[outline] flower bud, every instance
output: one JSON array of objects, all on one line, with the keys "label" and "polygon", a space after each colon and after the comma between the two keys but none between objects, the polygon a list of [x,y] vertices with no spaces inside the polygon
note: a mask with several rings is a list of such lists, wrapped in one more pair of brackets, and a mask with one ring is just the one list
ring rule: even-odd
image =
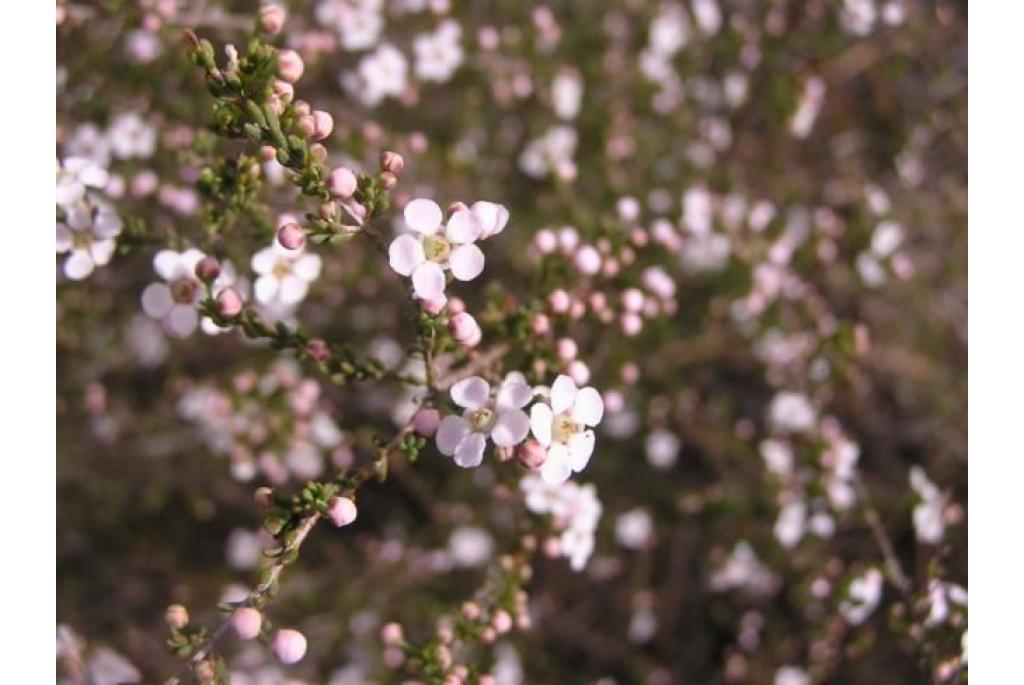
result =
[{"label": "flower bud", "polygon": [[391,622],[384,625],[381,630],[381,638],[384,643],[391,646],[396,645],[403,640],[403,631],[401,625],[395,622]]},{"label": "flower bud", "polygon": [[334,123],[332,116],[328,113],[324,111],[317,110],[312,113],[314,124],[313,137],[318,140],[323,140],[330,136],[333,129]]},{"label": "flower bud", "polygon": [[283,247],[290,250],[297,250],[303,247],[306,239],[305,232],[299,224],[295,223],[287,223],[278,230],[277,236],[278,240]]},{"label": "flower bud", "polygon": [[265,485],[256,489],[254,493],[254,500],[260,507],[270,507],[273,503],[273,490]]},{"label": "flower bud", "polygon": [[382,172],[386,172],[392,174],[398,178],[404,169],[404,158],[399,153],[392,151],[383,151],[380,156],[380,168]]},{"label": "flower bud", "polygon": [[481,340],[482,336],[482,332],[474,318],[467,312],[463,311],[451,316],[449,320],[449,329],[456,341],[461,345],[471,348],[477,346]]},{"label": "flower bud", "polygon": [[286,49],[278,51],[278,72],[281,78],[290,83],[295,83],[300,79],[304,71],[304,64],[302,59],[298,53],[293,50]]},{"label": "flower bud", "polygon": [[198,279],[205,283],[213,282],[221,273],[221,266],[218,260],[211,256],[205,256],[196,264],[195,273]]},{"label": "flower bud", "polygon": [[198,682],[202,685],[213,685],[216,681],[216,670],[213,664],[208,658],[196,665],[194,673]]},{"label": "flower bud", "polygon": [[293,104],[293,109],[297,116],[301,117],[312,114],[312,109],[309,103],[304,100],[296,100]]},{"label": "flower bud", "polygon": [[417,434],[423,437],[433,437],[440,422],[440,413],[434,408],[427,407],[419,409],[414,418],[414,428]]},{"label": "flower bud", "polygon": [[530,439],[516,447],[515,458],[525,467],[532,470],[538,469],[545,463],[547,456],[547,450],[536,440]]},{"label": "flower bud", "polygon": [[343,198],[350,198],[356,190],[358,185],[357,179],[354,173],[350,170],[344,167],[338,167],[331,171],[328,180],[328,187],[331,194],[336,197]]},{"label": "flower bud", "polygon": [[224,317],[228,318],[232,318],[240,314],[244,306],[244,300],[241,294],[234,287],[228,287],[221,291],[216,298],[216,304],[218,312]]},{"label": "flower bud", "polygon": [[298,118],[295,125],[298,132],[304,137],[310,137],[314,135],[315,127],[314,117],[308,113],[307,115],[303,115]]},{"label": "flower bud", "polygon": [[284,664],[293,664],[301,660],[305,654],[307,647],[307,642],[305,636],[298,631],[291,629],[282,629],[276,633],[271,645],[272,650],[277,658]]},{"label": "flower bud", "polygon": [[187,610],[182,604],[174,604],[167,607],[165,614],[165,620],[169,628],[173,630],[179,630],[185,627],[189,622],[189,615]]},{"label": "flower bud", "polygon": [[424,311],[431,316],[436,316],[443,310],[448,302],[448,298],[442,293],[439,298],[432,300],[422,300],[421,305]]},{"label": "flower bud", "polygon": [[338,527],[342,527],[351,524],[357,517],[358,512],[355,502],[351,499],[347,497],[335,497],[329,502],[328,512],[328,516],[333,524]]},{"label": "flower bud", "polygon": [[492,617],[491,624],[498,634],[503,634],[509,632],[512,627],[512,617],[504,610],[499,608]]},{"label": "flower bud", "polygon": [[[272,84],[272,91],[282,105],[291,102],[294,98],[294,88],[291,83],[284,80],[277,79]],[[275,108],[276,113],[280,115],[284,111],[282,106],[279,111]]]},{"label": "flower bud", "polygon": [[382,187],[389,190],[393,188],[397,185],[398,180],[396,176],[389,172],[382,172],[379,177],[380,183]]},{"label": "flower bud", "polygon": [[532,328],[535,334],[540,335],[544,335],[551,331],[551,325],[550,318],[546,315],[542,313],[536,313],[532,320]]},{"label": "flower bud", "polygon": [[326,161],[328,154],[326,147],[318,143],[316,143],[310,146],[310,154],[316,159],[321,162]]},{"label": "flower bud", "polygon": [[578,345],[572,338],[560,338],[556,344],[556,352],[558,357],[564,361],[570,361],[576,358],[578,353]]},{"label": "flower bud", "polygon": [[314,338],[309,340],[306,346],[306,352],[310,357],[319,362],[326,361],[330,356],[330,350],[328,344],[322,339]]},{"label": "flower bud", "polygon": [[254,639],[259,635],[262,622],[262,615],[257,609],[250,607],[241,607],[234,611],[231,618],[231,624],[240,638],[244,640]]},{"label": "flower bud", "polygon": [[479,618],[481,611],[479,606],[476,602],[468,601],[461,606],[461,613],[464,618],[470,621],[474,621]]},{"label": "flower bud", "polygon": [[259,17],[260,27],[263,32],[272,36],[279,34],[283,28],[286,18],[286,13],[283,7],[276,5],[265,5],[260,10]]},{"label": "flower bud", "polygon": [[553,312],[558,313],[564,313],[569,310],[572,300],[568,292],[562,289],[557,289],[549,294],[548,299],[548,303]]}]

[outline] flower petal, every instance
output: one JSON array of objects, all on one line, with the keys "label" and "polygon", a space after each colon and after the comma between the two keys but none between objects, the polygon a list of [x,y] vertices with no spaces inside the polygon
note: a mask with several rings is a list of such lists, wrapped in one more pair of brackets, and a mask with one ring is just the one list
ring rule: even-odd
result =
[{"label": "flower petal", "polygon": [[254,293],[256,298],[260,303],[267,304],[274,300],[279,290],[279,280],[276,276],[268,274],[259,277],[254,284]]},{"label": "flower petal", "polygon": [[173,306],[170,312],[164,319],[164,323],[168,333],[175,337],[184,338],[192,334],[197,327],[199,318],[196,309],[189,305],[179,304]]},{"label": "flower petal", "polygon": [[569,454],[568,450],[564,445],[558,444],[554,444],[549,448],[546,460],[541,468],[541,475],[544,481],[550,485],[558,485],[564,482],[568,479],[572,472],[569,462]]},{"label": "flower petal", "polygon": [[405,234],[394,239],[389,247],[389,264],[396,273],[407,277],[411,275],[416,268],[426,260],[422,241],[413,235]]},{"label": "flower petal", "polygon": [[485,260],[483,253],[475,244],[469,243],[458,247],[452,251],[449,257],[449,261],[452,273],[455,278],[462,281],[468,281],[474,279],[483,271]]},{"label": "flower petal", "polygon": [[107,264],[113,255],[116,245],[115,241],[111,239],[101,239],[93,242],[89,249],[89,253],[95,265],[100,266]]},{"label": "flower petal", "polygon": [[471,432],[471,427],[469,423],[461,417],[454,415],[449,415],[444,418],[438,426],[435,436],[435,442],[438,449],[441,453],[447,456],[453,456],[456,448],[463,439],[467,435]]},{"label": "flower petal", "polygon": [[583,423],[589,426],[596,426],[601,420],[603,416],[604,407],[601,395],[592,387],[585,387],[578,391],[575,398],[572,410],[572,415],[575,420]]},{"label": "flower petal", "polygon": [[319,255],[311,253],[304,253],[297,257],[293,263],[293,273],[297,276],[305,281],[310,282],[315,280],[320,276],[322,262]]},{"label": "flower petal", "polygon": [[593,453],[595,441],[595,436],[593,431],[588,430],[581,433],[577,433],[571,436],[568,443],[568,447],[570,455],[569,462],[573,470],[577,472],[583,470],[589,461]]},{"label": "flower petal", "polygon": [[424,300],[438,300],[444,293],[446,282],[444,272],[436,262],[426,261],[418,266],[412,273],[412,279],[414,291],[417,297]]},{"label": "flower petal", "polygon": [[478,219],[483,229],[479,239],[485,239],[501,233],[507,224],[509,217],[509,210],[503,205],[485,201],[478,201],[471,206],[471,211]]},{"label": "flower petal", "polygon": [[531,408],[530,421],[531,429],[535,438],[545,447],[551,445],[552,437],[552,428],[554,415],[550,407],[546,404],[542,403],[537,403]]},{"label": "flower petal", "polygon": [[511,378],[507,377],[497,392],[496,405],[500,408],[519,409],[526,405],[533,398],[533,391],[531,387],[517,377]]},{"label": "flower petal", "polygon": [[181,276],[181,254],[173,250],[166,249],[158,252],[154,257],[154,269],[159,276],[168,281],[173,280]]},{"label": "flower petal", "polygon": [[468,210],[463,209],[455,212],[448,220],[445,231],[445,237],[450,241],[454,243],[463,244],[471,243],[478,239],[482,231],[482,227],[476,216]]},{"label": "flower petal", "polygon": [[82,280],[91,274],[95,265],[88,252],[83,250],[74,250],[65,261],[63,267],[64,273],[67,278],[74,280]]},{"label": "flower petal", "polygon": [[486,446],[486,438],[481,433],[469,433],[458,445],[454,453],[454,460],[457,465],[464,468],[475,468],[481,464],[483,457],[483,453]]},{"label": "flower petal", "polygon": [[575,383],[570,376],[564,375],[559,375],[551,387],[551,408],[555,414],[560,414],[570,410],[573,406],[577,392],[577,388]]},{"label": "flower petal", "polygon": [[278,256],[272,247],[267,247],[256,252],[251,259],[251,268],[258,274],[263,275],[268,274],[272,271],[277,260]]},{"label": "flower petal", "polygon": [[163,283],[152,283],[144,289],[141,298],[141,304],[144,312],[150,317],[156,319],[161,319],[168,314],[174,305],[174,301],[170,289]]},{"label": "flower petal", "polygon": [[525,440],[530,430],[531,423],[525,412],[519,409],[507,409],[499,412],[499,416],[491,432],[491,438],[497,446],[508,447],[517,445]]},{"label": "flower petal", "polygon": [[475,410],[484,406],[489,398],[490,386],[482,377],[472,376],[459,381],[453,385],[450,392],[454,402],[461,407],[468,409]]},{"label": "flower petal", "polygon": [[292,274],[280,279],[279,297],[282,303],[289,305],[294,305],[302,301],[305,297],[308,291],[308,285],[307,281],[294,274]]},{"label": "flower petal", "polygon": [[65,224],[57,223],[56,226],[56,252],[63,253],[69,251],[73,244],[73,233]]},{"label": "flower petal", "polygon": [[410,201],[404,208],[403,215],[406,223],[410,229],[425,235],[432,235],[436,233],[441,224],[443,216],[441,209],[432,199],[418,198]]}]

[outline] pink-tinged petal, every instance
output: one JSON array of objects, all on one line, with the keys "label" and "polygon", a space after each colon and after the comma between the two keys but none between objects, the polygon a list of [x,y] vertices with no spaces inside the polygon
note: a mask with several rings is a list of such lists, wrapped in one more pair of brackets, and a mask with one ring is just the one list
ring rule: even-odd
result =
[{"label": "pink-tinged petal", "polygon": [[257,301],[266,304],[274,300],[279,290],[279,279],[275,276],[269,274],[259,277],[254,284],[254,293]]},{"label": "pink-tinged petal", "polygon": [[109,175],[107,171],[101,167],[92,163],[88,163],[78,172],[77,176],[80,181],[86,185],[96,188],[102,188],[109,182]]},{"label": "pink-tinged petal", "polygon": [[415,294],[420,299],[430,301],[438,300],[443,296],[446,283],[444,272],[436,262],[426,261],[418,266],[412,273],[412,281]]},{"label": "pink-tinged petal", "polygon": [[195,268],[199,261],[206,256],[202,251],[194,248],[190,248],[181,253],[180,259],[180,266],[181,272],[178,277],[181,278],[195,278]]},{"label": "pink-tinged petal", "polygon": [[320,256],[312,253],[305,253],[297,257],[293,263],[293,273],[304,281],[311,282],[317,279],[320,275],[322,263]]},{"label": "pink-tinged petal", "polygon": [[414,236],[406,234],[400,236],[393,240],[389,247],[389,264],[396,273],[407,277],[411,275],[417,266],[426,261],[425,255],[421,240]]},{"label": "pink-tinged petal", "polygon": [[97,214],[94,220],[92,229],[94,234],[102,238],[112,238],[118,235],[121,231],[123,226],[121,220],[117,214],[111,211],[102,211]]},{"label": "pink-tinged petal", "polygon": [[195,330],[198,324],[198,314],[195,308],[189,305],[180,304],[173,306],[170,312],[164,320],[165,327],[168,333],[173,336],[179,338],[185,338],[192,334]]},{"label": "pink-tinged petal", "polygon": [[497,446],[508,447],[517,445],[525,440],[530,430],[531,423],[525,412],[519,409],[507,409],[501,411],[491,433],[491,438]]},{"label": "pink-tinged petal", "polygon": [[595,441],[595,436],[593,431],[588,430],[581,433],[577,433],[571,436],[568,442],[568,447],[570,455],[569,463],[573,470],[578,472],[585,468],[593,453]]},{"label": "pink-tinged petal", "polygon": [[110,239],[94,241],[90,247],[89,252],[93,262],[98,266],[102,266],[108,263],[113,255],[116,245],[115,241]]},{"label": "pink-tinged petal", "polygon": [[463,468],[475,468],[481,464],[483,457],[483,453],[486,446],[486,439],[481,433],[469,433],[458,445],[455,450],[453,457],[456,464]]},{"label": "pink-tinged petal", "polygon": [[78,204],[67,210],[67,215],[64,222],[73,230],[80,232],[90,230],[92,225],[92,214],[88,205],[84,204]]},{"label": "pink-tinged petal", "polygon": [[575,383],[572,378],[566,375],[559,375],[551,387],[551,408],[555,414],[561,414],[571,409],[573,406],[577,392],[577,388]]},{"label": "pink-tinged petal", "polygon": [[263,275],[268,274],[272,271],[277,260],[277,255],[272,247],[268,247],[260,250],[254,254],[251,260],[251,268],[258,274]]},{"label": "pink-tinged petal", "polygon": [[153,283],[146,287],[143,292],[141,298],[141,303],[143,311],[150,317],[156,319],[161,319],[169,313],[174,305],[174,301],[170,289],[163,283]]},{"label": "pink-tinged petal", "polygon": [[154,256],[154,269],[159,276],[168,281],[178,278],[180,269],[181,255],[177,252],[173,250],[162,250]]},{"label": "pink-tinged petal", "polygon": [[69,251],[73,244],[73,233],[65,224],[57,223],[56,226],[56,252],[63,253]]},{"label": "pink-tinged petal", "polygon": [[589,426],[596,426],[602,420],[604,409],[603,400],[600,394],[592,387],[586,387],[579,390],[576,395],[572,411],[572,415],[575,420],[583,423]]},{"label": "pink-tinged petal", "polygon": [[485,260],[483,253],[476,245],[470,243],[458,247],[452,251],[449,257],[449,262],[452,273],[455,278],[462,281],[468,281],[474,279],[483,271]]},{"label": "pink-tinged petal", "polygon": [[499,408],[519,409],[526,405],[533,398],[533,391],[531,387],[517,378],[512,378],[506,377],[497,394],[496,403]]},{"label": "pink-tinged petal", "polygon": [[450,217],[446,226],[445,233],[446,238],[451,242],[461,244],[471,243],[478,239],[482,231],[482,227],[476,216],[468,210],[464,209],[457,211]]},{"label": "pink-tinged petal", "polygon": [[294,305],[302,301],[305,297],[308,291],[308,285],[307,281],[293,274],[280,279],[279,296],[280,301],[287,305]]},{"label": "pink-tinged petal", "polygon": [[419,198],[411,201],[404,208],[403,215],[406,223],[410,229],[425,235],[433,235],[439,230],[443,217],[443,213],[437,203],[432,200],[424,198]]},{"label": "pink-tinged petal", "polygon": [[490,386],[482,377],[472,376],[459,381],[453,385],[450,392],[453,400],[458,406],[471,410],[475,410],[484,406],[489,398]]},{"label": "pink-tinged petal", "polygon": [[77,202],[83,198],[85,193],[85,186],[80,182],[76,180],[67,180],[59,182],[56,186],[56,204],[63,206],[71,205]]},{"label": "pink-tinged petal", "polygon": [[550,407],[546,404],[538,403],[531,408],[530,421],[531,429],[535,438],[545,447],[551,445],[552,439],[553,413]]},{"label": "pink-tinged petal", "polygon": [[547,457],[541,468],[541,475],[545,483],[549,485],[558,485],[565,482],[571,474],[571,467],[569,461],[569,454],[568,450],[564,445],[558,444],[554,444],[549,448]]},{"label": "pink-tinged petal", "polygon": [[459,416],[451,415],[445,417],[438,426],[435,438],[437,449],[443,454],[447,456],[453,456],[456,448],[459,444],[471,431],[471,426],[466,420]]},{"label": "pink-tinged petal", "polygon": [[74,250],[65,261],[63,266],[63,270],[66,277],[73,280],[82,280],[91,274],[94,269],[95,264],[86,251],[80,250]]},{"label": "pink-tinged petal", "polygon": [[476,216],[482,226],[483,230],[479,239],[485,239],[501,233],[507,224],[509,217],[509,213],[506,207],[500,204],[484,201],[478,201],[472,205],[471,209],[472,213]]}]

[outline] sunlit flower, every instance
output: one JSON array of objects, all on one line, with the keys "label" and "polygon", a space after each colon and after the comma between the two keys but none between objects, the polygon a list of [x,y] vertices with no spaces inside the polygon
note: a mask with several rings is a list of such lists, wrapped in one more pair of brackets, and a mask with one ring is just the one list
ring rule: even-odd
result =
[{"label": "sunlit flower", "polygon": [[463,51],[461,45],[461,29],[458,23],[450,19],[441,23],[434,32],[418,35],[413,42],[413,49],[416,57],[415,74],[421,81],[444,82],[449,80],[463,60]]},{"label": "sunlit flower", "polygon": [[262,304],[269,304],[277,302],[290,308],[302,301],[308,293],[309,285],[319,277],[322,263],[320,257],[303,249],[291,250],[283,247],[275,240],[272,245],[257,252],[252,257],[251,266],[258,275],[254,285],[255,298]]},{"label": "sunlit flower", "polygon": [[488,437],[499,447],[512,447],[519,444],[527,437],[530,427],[530,420],[522,409],[533,398],[533,391],[520,374],[514,372],[507,375],[500,387],[493,393],[490,385],[482,378],[473,376],[460,381],[451,387],[451,397],[456,404],[464,409],[463,416],[447,415],[437,428],[436,442],[440,453],[453,457],[457,465],[466,468],[480,466]]},{"label": "sunlit flower", "polygon": [[585,468],[593,452],[595,440],[594,431],[589,429],[600,423],[604,412],[603,400],[597,390],[590,386],[578,389],[571,376],[559,375],[547,393],[547,401],[535,404],[531,409],[530,424],[534,436],[547,450],[547,456],[541,470],[542,475],[548,483],[561,483],[568,479],[572,472],[579,472]]},{"label": "sunlit flower", "polygon": [[80,280],[89,276],[97,266],[103,266],[110,261],[116,246],[115,237],[122,231],[122,222],[111,205],[98,199],[80,201],[66,208],[65,221],[56,223],[56,252],[61,253],[69,253],[64,262],[63,269],[65,276],[74,280]]}]

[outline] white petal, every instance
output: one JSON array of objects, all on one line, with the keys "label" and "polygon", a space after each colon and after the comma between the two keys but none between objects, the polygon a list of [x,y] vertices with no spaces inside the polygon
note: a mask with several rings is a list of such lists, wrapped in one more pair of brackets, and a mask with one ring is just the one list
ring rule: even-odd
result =
[{"label": "white petal", "polygon": [[559,375],[551,387],[551,408],[555,414],[561,414],[571,409],[573,406],[577,392],[577,388],[575,383],[570,376],[564,375]]},{"label": "white petal", "polygon": [[575,420],[583,423],[589,426],[596,426],[602,420],[604,408],[602,397],[593,387],[586,387],[579,390],[576,395],[572,411],[572,415]]},{"label": "white petal", "polygon": [[311,282],[317,279],[320,275],[322,262],[319,255],[311,253],[304,253],[294,260],[293,267],[293,273],[307,282]]},{"label": "white petal", "polygon": [[256,273],[262,275],[270,273],[273,269],[278,257],[273,248],[269,247],[256,252],[251,259],[251,266]]},{"label": "white petal", "polygon": [[110,239],[93,241],[89,251],[91,257],[97,266],[101,266],[107,264],[110,260],[113,254],[116,244],[114,240]]},{"label": "white petal", "polygon": [[463,209],[455,212],[449,220],[446,226],[445,235],[449,241],[460,244],[472,243],[479,237],[482,231],[482,227],[476,216],[468,210]]},{"label": "white petal", "polygon": [[94,262],[86,251],[78,250],[74,250],[65,261],[63,267],[64,273],[69,279],[76,280],[82,280],[91,274],[94,269]]},{"label": "white petal", "polygon": [[176,279],[181,275],[180,272],[181,255],[177,252],[173,250],[162,250],[154,256],[154,268],[157,274],[164,279],[170,281]]},{"label": "white petal", "polygon": [[189,305],[182,304],[174,305],[167,317],[164,320],[165,326],[167,330],[173,337],[184,338],[192,334],[198,325],[198,314],[195,308]]},{"label": "white petal", "polygon": [[89,163],[77,174],[79,180],[86,185],[96,188],[104,187],[108,183],[109,175],[107,171],[101,167],[97,165]]},{"label": "white petal", "polygon": [[472,376],[459,381],[453,385],[450,392],[454,402],[461,407],[468,409],[475,410],[484,406],[489,398],[490,386],[482,377]]},{"label": "white petal", "polygon": [[519,409],[526,405],[533,398],[533,391],[531,387],[521,380],[517,378],[512,378],[506,377],[497,394],[496,403],[499,408]]},{"label": "white petal", "polygon": [[396,238],[389,246],[389,262],[392,269],[399,274],[407,277],[411,275],[416,268],[426,260],[421,240],[412,235],[406,234]]},{"label": "white petal", "polygon": [[471,427],[469,423],[461,417],[453,415],[449,415],[444,418],[439,425],[435,437],[436,446],[441,453],[447,456],[452,456],[456,448],[466,435],[471,432]]},{"label": "white petal", "polygon": [[56,226],[56,252],[63,253],[71,249],[73,242],[73,232],[65,224],[57,223]]},{"label": "white petal", "polygon": [[484,450],[486,446],[486,439],[481,433],[469,433],[457,446],[454,453],[454,460],[457,465],[464,468],[475,468],[481,464]]},{"label": "white petal", "polygon": [[478,201],[471,206],[471,210],[480,222],[483,228],[480,239],[485,239],[497,234],[504,230],[509,218],[509,213],[506,207],[500,204],[484,201]]},{"label": "white petal", "polygon": [[89,204],[81,203],[67,209],[67,214],[65,222],[72,230],[80,232],[90,230],[92,225],[92,214]]},{"label": "white petal", "polygon": [[122,222],[118,215],[112,211],[100,211],[95,218],[93,225],[93,233],[99,237],[104,238],[111,238],[119,234],[123,227]]},{"label": "white petal", "polygon": [[572,435],[569,440],[568,445],[570,456],[570,465],[574,471],[580,471],[587,466],[594,449],[595,437],[593,431],[588,430],[583,432]]},{"label": "white petal", "polygon": [[419,298],[425,300],[438,300],[444,293],[446,283],[444,272],[436,262],[426,261],[418,266],[412,273],[412,280],[415,294]]},{"label": "white petal", "polygon": [[571,468],[569,462],[569,454],[567,449],[564,445],[556,444],[550,447],[545,461],[541,468],[541,475],[544,481],[550,485],[557,485],[566,481],[571,474]]},{"label": "white petal", "polygon": [[449,257],[450,268],[454,277],[459,280],[466,281],[474,279],[483,271],[485,260],[483,253],[476,245],[470,243],[458,247],[452,251]]},{"label": "white petal", "polygon": [[550,407],[546,404],[542,403],[537,403],[531,408],[530,421],[531,429],[535,438],[545,447],[551,445],[552,437],[553,413]]},{"label": "white petal", "polygon": [[259,277],[256,281],[254,287],[255,298],[260,302],[266,304],[273,301],[278,292],[279,286],[279,281],[277,277],[269,274]]},{"label": "white petal", "polygon": [[156,319],[161,319],[168,314],[174,305],[174,301],[170,289],[163,283],[153,283],[146,287],[143,292],[141,298],[141,302],[143,310],[149,317]]},{"label": "white petal", "polygon": [[180,267],[182,271],[179,277],[185,277],[194,278],[195,268],[199,261],[206,256],[203,252],[194,248],[189,248],[180,254]]},{"label": "white petal", "polygon": [[56,186],[56,203],[62,206],[70,205],[81,200],[85,192],[85,186],[76,180],[68,180],[60,182]]},{"label": "white petal", "polygon": [[410,201],[405,207],[403,213],[406,224],[413,230],[425,235],[434,235],[440,226],[443,216],[441,209],[435,201],[424,198],[420,198]]},{"label": "white petal", "polygon": [[491,438],[497,446],[508,447],[517,445],[525,440],[530,430],[530,421],[525,412],[519,409],[507,409],[499,412],[499,416],[491,432]]},{"label": "white petal", "polygon": [[307,281],[293,274],[287,276],[280,280],[279,297],[282,303],[289,305],[293,305],[302,301],[305,297],[308,291],[308,285]]}]

